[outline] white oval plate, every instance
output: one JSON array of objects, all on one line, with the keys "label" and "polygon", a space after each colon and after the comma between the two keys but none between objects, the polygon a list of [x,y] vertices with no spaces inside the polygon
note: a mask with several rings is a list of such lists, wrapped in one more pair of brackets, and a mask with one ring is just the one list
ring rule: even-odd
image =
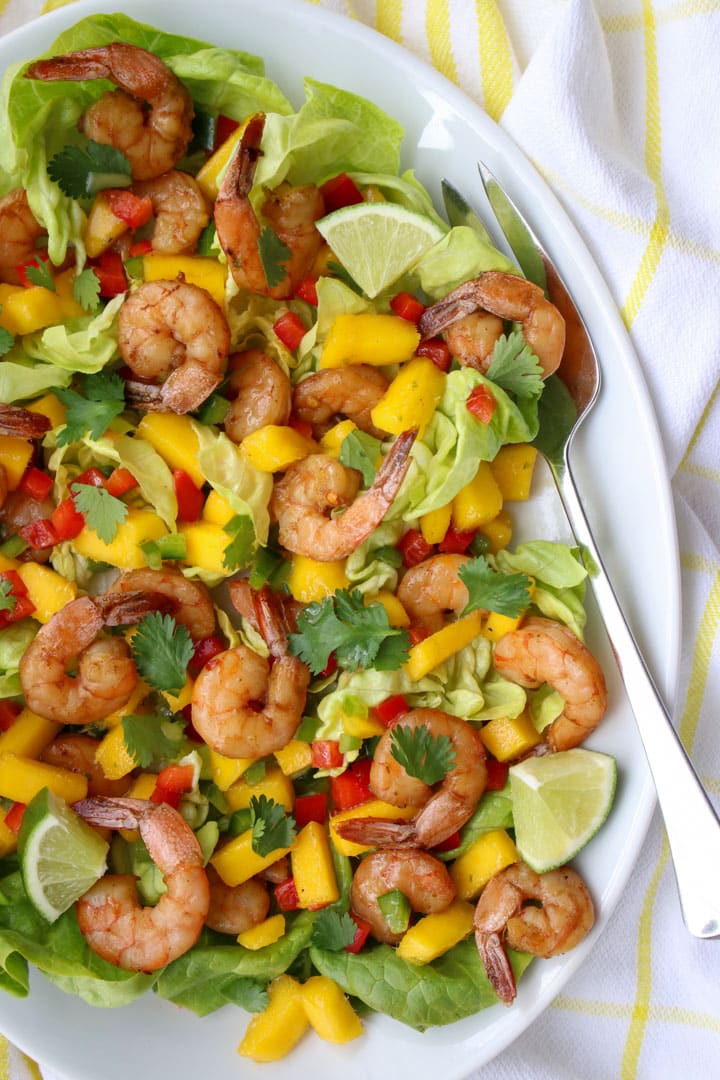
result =
[{"label": "white oval plate", "polygon": [[[575,443],[574,466],[589,517],[618,594],[663,693],[673,700],[679,649],[679,569],[670,489],[657,427],[633,350],[609,293],[585,247],[558,202],[507,136],[471,101],[435,71],[393,43],[360,24],[293,0],[235,0],[230,4],[197,4],[196,0],[125,0],[122,10],[139,21],[224,46],[240,48],[265,57],[267,72],[298,106],[302,100],[302,78],[306,75],[364,94],[405,125],[404,166],[412,166],[440,206],[440,179],[445,176],[479,208],[482,204],[476,161],[483,159],[521,207],[572,289],[603,364],[602,398]],[[609,714],[588,744],[616,756],[619,767],[618,795],[609,821],[576,862],[597,901],[598,921],[587,941],[566,956],[533,963],[521,982],[516,1003],[509,1010],[499,1005],[450,1026],[419,1034],[383,1016],[368,1017],[365,1036],[345,1046],[332,1046],[309,1034],[285,1061],[261,1067],[263,1077],[332,1080],[340,1073],[348,1080],[411,1075],[417,1080],[462,1078],[501,1051],[539,1015],[582,962],[592,963],[591,949],[621,895],[647,830],[655,799],[640,740],[600,624],[591,603],[588,639],[607,671],[611,698]],[[150,995],[122,1009],[95,1009],[59,991],[34,972],[28,1000],[0,994],[0,1029],[24,1050],[71,1080],[124,1080],[155,1075],[180,1080],[260,1076],[260,1069],[235,1053],[248,1018],[231,1005],[202,1020]],[[46,50],[59,32],[93,11],[114,12],[120,4],[81,0],[41,18],[0,40],[0,69]],[[520,523],[519,535],[570,540],[546,473],[541,475]]]}]

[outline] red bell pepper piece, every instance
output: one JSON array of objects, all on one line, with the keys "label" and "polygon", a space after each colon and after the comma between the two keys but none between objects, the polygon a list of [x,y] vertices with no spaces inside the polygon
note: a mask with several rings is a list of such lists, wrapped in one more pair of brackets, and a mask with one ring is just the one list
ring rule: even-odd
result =
[{"label": "red bell pepper piece", "polygon": [[5,823],[9,829],[17,835],[19,831],[26,808],[26,804],[21,802],[15,801],[8,811],[5,817]]},{"label": "red bell pepper piece", "polygon": [[106,478],[103,472],[98,467],[90,467],[78,476],[71,483],[71,488],[74,483],[84,484],[99,487],[106,487]]},{"label": "red bell pepper piece", "polygon": [[299,898],[293,877],[292,876],[275,885],[274,892],[275,898],[281,911],[289,911],[296,910],[299,906]]},{"label": "red bell pepper piece", "polygon": [[356,184],[347,173],[343,172],[338,174],[321,185],[320,190],[324,200],[326,212],[329,213],[335,210],[362,202],[363,196]]},{"label": "red bell pepper piece", "polygon": [[345,946],[345,951],[355,954],[359,953],[362,949],[371,931],[370,924],[350,910],[350,915],[356,924],[357,928],[353,941],[348,945]]},{"label": "red bell pepper piece", "polygon": [[189,665],[194,672],[200,672],[209,660],[223,652],[228,648],[225,643],[218,635],[212,635],[202,639],[195,643],[193,656]]},{"label": "red bell pepper piece", "polygon": [[498,791],[503,789],[506,783],[509,769],[508,763],[499,761],[493,758],[487,758],[486,763],[487,775],[486,790],[491,791]]},{"label": "red bell pepper piece", "polygon": [[338,810],[346,810],[369,801],[375,797],[369,786],[370,771],[372,763],[370,758],[361,758],[352,763],[342,774],[330,777],[330,792],[334,807]]},{"label": "red bell pepper piece", "polygon": [[409,529],[400,539],[396,545],[402,556],[404,565],[409,568],[417,565],[426,559],[431,553],[433,549],[431,545],[427,542],[420,531],[416,529]]},{"label": "red bell pepper piece", "polygon": [[311,744],[311,764],[313,768],[326,769],[341,768],[344,763],[344,757],[341,751],[337,740],[314,740]]},{"label": "red bell pepper piece", "polygon": [[138,481],[129,470],[123,467],[116,467],[107,479],[104,485],[110,494],[118,498],[138,486]]},{"label": "red bell pepper piece", "polygon": [[313,439],[313,430],[310,422],[302,420],[297,417],[291,415],[287,424],[300,434],[309,439]]},{"label": "red bell pepper piece", "polygon": [[196,485],[187,472],[181,469],[175,469],[173,473],[173,481],[178,507],[178,521],[185,522],[193,522],[199,518],[205,499],[203,492]]},{"label": "red bell pepper piece", "polygon": [[153,248],[152,243],[149,239],[142,239],[131,244],[128,253],[131,258],[141,257],[152,252]]},{"label": "red bell pepper piece", "polygon": [[389,697],[374,707],[373,712],[375,716],[384,726],[389,727],[393,725],[401,715],[411,711],[411,707],[403,695],[398,694]]},{"label": "red bell pepper piece", "polygon": [[466,400],[466,406],[476,419],[485,424],[489,424],[497,406],[496,400],[492,393],[484,384],[480,384],[473,389]]},{"label": "red bell pepper piece", "polygon": [[430,636],[430,631],[425,627],[419,624],[415,624],[408,627],[407,631],[411,647]]},{"label": "red bell pepper piece", "polygon": [[400,292],[390,300],[390,306],[395,315],[417,325],[422,315],[426,309],[425,305],[414,296],[407,292]]},{"label": "red bell pepper piece", "polygon": [[113,214],[132,229],[137,228],[147,223],[153,215],[153,205],[150,196],[140,196],[126,189],[121,188],[115,189],[107,188],[104,193]]},{"label": "red bell pepper piece", "polygon": [[320,674],[320,677],[327,677],[332,674],[337,670],[338,665],[336,656],[333,651],[329,656],[327,665]]},{"label": "red bell pepper piece", "polygon": [[16,703],[5,699],[0,701],[0,731],[7,731],[14,723],[21,711],[21,707]]},{"label": "red bell pepper piece", "polygon": [[273,329],[276,335],[285,346],[291,351],[296,350],[307,331],[300,317],[294,312],[290,311],[285,311],[276,321],[273,325]]},{"label": "red bell pepper piece", "polygon": [[447,372],[451,365],[452,359],[449,347],[442,338],[436,337],[420,342],[415,351],[417,356],[429,358],[442,372]]},{"label": "red bell pepper piece", "polygon": [[128,285],[122,259],[119,253],[111,251],[104,251],[94,263],[92,267],[100,283],[100,295],[104,298],[111,298],[127,291]]},{"label": "red bell pepper piece", "polygon": [[47,497],[52,490],[53,484],[53,479],[49,474],[33,466],[29,466],[24,472],[18,485],[19,490],[26,494],[36,501],[41,501]]},{"label": "red bell pepper piece", "polygon": [[35,612],[35,606],[27,594],[27,587],[17,571],[11,569],[0,573],[0,579],[9,582],[10,586],[9,592],[15,602],[12,610],[6,609],[0,610],[0,629],[4,629],[8,626]]},{"label": "red bell pepper piece", "polygon": [[231,118],[224,114],[218,114],[216,121],[214,147],[216,149],[225,142],[230,135],[239,127],[239,122]]},{"label": "red bell pepper piece", "polygon": [[475,538],[477,530],[465,531],[458,531],[451,522],[445,535],[438,545],[438,550],[443,553],[456,554],[464,554],[470,546]]},{"label": "red bell pepper piece", "polygon": [[177,810],[182,794],[193,789],[194,769],[192,765],[184,765],[172,764],[159,771],[154,791],[150,794],[150,801],[157,803],[167,803]]},{"label": "red bell pepper piece", "polygon": [[76,510],[73,499],[69,497],[61,501],[52,513],[50,519],[59,541],[75,539],[86,525],[84,515]]},{"label": "red bell pepper piece", "polygon": [[318,306],[317,283],[317,276],[310,276],[302,280],[294,290],[296,297],[307,302],[314,306]]},{"label": "red bell pepper piece", "polygon": [[40,263],[49,264],[49,255],[45,252],[36,252],[16,265],[15,270],[18,276],[19,283],[25,287],[33,287],[34,283],[27,277],[27,271],[32,268],[40,268]]},{"label": "red bell pepper piece", "polygon": [[19,528],[18,532],[31,548],[42,550],[52,547],[58,542],[57,534],[50,520],[44,519],[37,519],[37,520]]},{"label": "red bell pepper piece", "polygon": [[459,831],[455,831],[443,841],[439,844],[435,845],[432,850],[436,852],[440,852],[453,851],[460,845],[461,839]]},{"label": "red bell pepper piece", "polygon": [[300,829],[310,822],[315,822],[321,824],[325,822],[327,815],[327,795],[323,793],[315,793],[296,797],[293,814],[295,818],[297,828]]}]

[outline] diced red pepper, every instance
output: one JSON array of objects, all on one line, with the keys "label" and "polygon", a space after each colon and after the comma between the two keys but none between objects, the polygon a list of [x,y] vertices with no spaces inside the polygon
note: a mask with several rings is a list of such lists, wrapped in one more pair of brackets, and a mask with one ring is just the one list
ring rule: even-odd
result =
[{"label": "diced red pepper", "polygon": [[417,325],[422,315],[426,309],[425,305],[414,296],[407,292],[400,292],[390,300],[390,306],[395,315]]},{"label": "diced red pepper", "polygon": [[486,790],[491,791],[498,791],[504,788],[507,780],[509,767],[508,763],[499,761],[493,758],[487,758],[486,763],[487,775]]},{"label": "diced red pepper", "polygon": [[326,213],[348,206],[363,202],[363,197],[361,191],[347,173],[343,172],[325,182],[320,188],[325,204]]},{"label": "diced red pepper", "polygon": [[33,287],[34,283],[27,276],[27,271],[31,268],[40,268],[40,263],[49,264],[49,257],[47,252],[37,252],[16,265],[15,269],[18,276],[19,283],[26,287]]},{"label": "diced red pepper", "polygon": [[153,215],[153,205],[150,196],[140,196],[126,189],[121,188],[115,189],[108,188],[103,192],[113,214],[132,229],[137,228],[147,223]]},{"label": "diced red pepper", "polygon": [[104,298],[112,298],[127,291],[128,286],[122,258],[119,253],[111,251],[104,251],[94,263],[92,267],[100,283],[100,295]]},{"label": "diced red pepper", "polygon": [[435,845],[432,850],[436,852],[440,852],[453,851],[460,845],[461,839],[459,831],[455,831],[443,841],[439,844]]},{"label": "diced red pepper", "polygon": [[192,765],[184,765],[172,764],[159,771],[154,791],[150,794],[150,801],[157,803],[166,803],[176,809],[179,805],[182,794],[192,790],[194,777],[194,769]]},{"label": "diced red pepper", "polygon": [[466,400],[466,407],[481,423],[489,424],[497,406],[496,400],[493,394],[484,384],[480,384],[473,389]]},{"label": "diced red pepper", "polygon": [[287,424],[300,434],[309,439],[313,439],[313,429],[310,422],[302,420],[297,417],[291,415]]},{"label": "diced red pepper", "polygon": [[345,946],[345,951],[355,954],[359,953],[362,949],[371,931],[370,924],[352,911],[350,911],[350,915],[356,924],[357,928],[353,941],[348,945]]},{"label": "diced red pepper", "polygon": [[149,239],[144,239],[133,242],[130,246],[128,253],[130,257],[134,258],[143,256],[152,252],[153,248],[152,243]]},{"label": "diced red pepper", "polygon": [[53,484],[53,479],[49,474],[33,466],[29,466],[25,471],[22,476],[18,486],[21,491],[37,501],[41,501],[47,497],[52,490]]},{"label": "diced red pepper", "polygon": [[442,338],[437,337],[427,339],[419,344],[415,351],[417,356],[429,358],[441,371],[446,372],[449,370],[452,360],[450,350],[447,344]]},{"label": "diced red pepper", "polygon": [[239,127],[239,122],[223,114],[219,114],[216,120],[214,149],[216,149],[226,141],[229,136]]},{"label": "diced red pepper", "polygon": [[310,276],[302,280],[295,289],[295,296],[314,306],[318,306],[317,283],[317,276]]},{"label": "diced red pepper", "polygon": [[0,610],[0,629],[3,629],[29,615],[35,611],[35,605],[27,594],[27,587],[17,571],[11,569],[0,573],[0,579],[10,583],[10,594],[15,600],[12,610],[6,609]]},{"label": "diced red pepper", "polygon": [[332,769],[342,767],[344,763],[344,757],[341,751],[337,740],[314,740],[311,744],[311,764],[313,768],[326,769]]},{"label": "diced red pepper", "polygon": [[199,518],[205,499],[202,489],[197,486],[187,472],[182,469],[177,469],[173,471],[173,480],[178,509],[178,521],[185,522],[193,522]]},{"label": "diced red pepper", "polygon": [[0,731],[7,731],[14,723],[21,711],[21,706],[14,702],[5,699],[0,701]]},{"label": "diced red pepper", "polygon": [[10,569],[5,571],[0,572],[0,579],[4,579],[10,583],[10,591],[13,596],[19,598],[27,595],[27,586],[17,570]]},{"label": "diced red pepper", "polygon": [[84,515],[77,511],[73,499],[69,497],[61,501],[52,513],[50,519],[59,541],[70,540],[78,536],[86,524]]},{"label": "diced red pepper", "polygon": [[330,792],[334,807],[338,810],[346,810],[369,801],[375,797],[369,786],[370,771],[372,763],[370,758],[360,758],[354,762],[341,774],[330,777]]},{"label": "diced red pepper", "polygon": [[410,711],[411,707],[403,695],[398,694],[388,697],[375,706],[373,710],[374,715],[384,726],[389,727],[393,725],[399,716]]},{"label": "diced red pepper", "polygon": [[275,885],[274,892],[275,898],[281,911],[289,911],[296,910],[299,906],[299,898],[293,877],[292,876]]},{"label": "diced red pepper", "polygon": [[295,312],[289,311],[285,311],[276,321],[273,325],[273,329],[276,335],[285,346],[291,351],[297,349],[307,331],[300,317]]},{"label": "diced red pepper", "polygon": [[441,553],[456,554],[464,554],[470,546],[475,538],[477,530],[467,531],[458,531],[451,522],[445,535],[438,545],[438,549]]},{"label": "diced red pepper", "polygon": [[433,547],[425,539],[420,531],[416,529],[409,529],[400,539],[396,545],[402,556],[404,565],[409,568],[417,565],[424,561],[431,554]]},{"label": "diced red pepper", "polygon": [[90,467],[78,476],[71,483],[71,488],[73,483],[85,484],[100,487],[106,487],[106,478],[103,472],[98,467]]},{"label": "diced red pepper", "polygon": [[58,543],[58,536],[50,520],[44,519],[39,519],[19,528],[18,532],[31,548],[42,550],[52,547]]},{"label": "diced red pepper", "polygon": [[105,487],[110,494],[118,498],[138,486],[138,481],[130,471],[123,467],[116,467],[107,479],[105,483]]},{"label": "diced red pepper", "polygon": [[335,672],[338,666],[336,657],[333,651],[329,656],[327,665],[320,674],[320,677],[327,677]]},{"label": "diced red pepper", "polygon": [[21,802],[15,801],[8,811],[5,817],[5,823],[9,829],[17,835],[19,831],[26,808],[26,804]]},{"label": "diced red pepper", "polygon": [[419,624],[409,625],[407,629],[408,636],[411,646],[416,644],[430,636],[430,631],[425,627]]},{"label": "diced red pepper", "polygon": [[193,671],[197,672],[201,671],[209,660],[223,652],[227,649],[225,642],[218,635],[212,635],[202,639],[195,643],[193,656],[190,662],[190,666]]},{"label": "diced red pepper", "polygon": [[300,829],[310,822],[315,822],[321,824],[325,822],[327,815],[327,795],[323,793],[315,793],[296,797],[293,814],[295,818],[297,828]]}]

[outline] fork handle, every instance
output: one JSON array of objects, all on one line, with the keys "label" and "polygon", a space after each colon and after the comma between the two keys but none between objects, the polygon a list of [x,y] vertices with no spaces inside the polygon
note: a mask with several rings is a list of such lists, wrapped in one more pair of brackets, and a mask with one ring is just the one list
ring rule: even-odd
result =
[{"label": "fork handle", "polygon": [[670,714],[662,700],[622,611],[596,546],[592,532],[582,507],[566,455],[565,469],[560,472],[552,471],[563,506],[577,541],[586,548],[597,569],[590,578],[594,593],[641,737],[663,815],[672,858],[684,921],[690,933],[699,938],[720,937],[720,821],[673,726]]}]

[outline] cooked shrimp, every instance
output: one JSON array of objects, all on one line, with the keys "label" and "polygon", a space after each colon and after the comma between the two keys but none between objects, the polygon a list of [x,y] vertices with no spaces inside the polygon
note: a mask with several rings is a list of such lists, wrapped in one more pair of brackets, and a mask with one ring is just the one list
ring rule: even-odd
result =
[{"label": "cooked shrimp", "polygon": [[[421,807],[410,823],[376,818],[354,818],[335,825],[339,834],[348,840],[381,846],[398,845],[433,848],[462,827],[474,811],[485,789],[487,778],[484,746],[477,731],[463,719],[432,709],[415,709],[401,716],[393,727],[381,736],[375,751],[370,773],[370,788],[377,798],[399,807]],[[454,752],[454,763],[436,789],[417,778],[409,775],[393,755],[394,742],[393,732],[401,728],[412,732],[424,727],[435,739],[448,738]]]},{"label": "cooked shrimp", "polygon": [[115,780],[108,779],[96,758],[96,753],[101,741],[87,734],[60,734],[40,753],[40,760],[83,775],[88,779],[88,795],[114,797],[123,795],[128,789],[131,783],[131,775]]},{"label": "cooked shrimp", "polygon": [[44,228],[37,222],[29,206],[27,195],[24,189],[14,189],[0,199],[0,282],[11,284],[19,284],[20,280],[16,267],[37,253],[36,242],[45,232]]},{"label": "cooked shrimp", "polygon": [[[265,121],[265,114],[258,113],[249,118],[237,149],[224,175],[213,211],[218,240],[226,256],[233,277],[239,288],[281,299],[291,296],[294,289],[309,273],[313,263],[324,242],[314,223],[325,214],[323,196],[314,184],[294,187],[284,183],[267,195],[260,212],[262,221],[258,220],[249,199],[258,158],[262,154],[261,143]],[[287,258],[280,261],[286,272],[281,281],[272,285],[268,283],[259,244],[263,224],[271,229],[287,249]]]},{"label": "cooked shrimp", "polygon": [[[520,322],[526,342],[537,356],[543,369],[543,377],[547,377],[557,369],[561,361],[565,343],[565,321],[556,307],[547,300],[542,289],[522,277],[497,271],[486,271],[475,279],[457,287],[441,300],[427,308],[421,317],[419,326],[422,337],[431,337],[479,309],[502,319]],[[477,324],[474,328],[481,354],[485,349],[494,331],[491,326]],[[458,339],[467,364],[473,351],[471,341]],[[487,354],[472,366],[484,366],[489,358]]]},{"label": "cooked shrimp", "polygon": [[215,611],[212,598],[206,586],[200,581],[186,578],[179,569],[164,565],[161,570],[142,568],[123,573],[105,593],[109,597],[115,594],[142,593],[161,595],[167,599],[169,611],[177,623],[184,625],[195,642],[212,635],[216,629]]},{"label": "cooked shrimp", "polygon": [[546,682],[564,698],[564,710],[547,729],[547,743],[552,751],[566,750],[581,744],[597,726],[607,708],[607,690],[603,673],[595,657],[572,631],[563,624],[544,618],[530,617],[519,628],[503,636],[494,647],[493,663],[497,671],[507,679],[526,688],[536,688]]},{"label": "cooked shrimp", "polygon": [[230,345],[230,331],[223,312],[206,290],[183,281],[157,280],[143,283],[123,304],[118,315],[118,344],[123,361],[141,379],[165,380],[159,385],[131,381],[127,383],[126,395],[128,402],[146,410],[186,413],[197,409],[221,382]]},{"label": "cooked shrimp", "polygon": [[98,797],[73,804],[77,813],[92,824],[113,828],[138,828],[151,857],[163,875],[166,891],[154,906],[143,907],[139,905],[134,876],[128,875],[105,875],[77,901],[76,912],[79,927],[91,949],[106,960],[125,970],[149,972],[159,969],[185,953],[195,944],[203,927],[210,903],[210,891],[201,848],[191,828],[178,812],[166,803],[157,804],[129,798],[105,799]]},{"label": "cooked shrimp", "polygon": [[[270,503],[270,514],[279,524],[279,542],[290,551],[322,561],[340,560],[353,552],[381,522],[400,488],[410,462],[409,453],[417,433],[414,429],[404,433],[396,439],[377,474],[373,485],[356,499],[361,474],[344,466],[336,459],[326,455],[311,455],[292,464],[274,487]],[[329,512],[345,505],[348,510],[336,517],[329,517]]]},{"label": "cooked shrimp", "polygon": [[508,1006],[516,997],[516,983],[504,946],[540,957],[547,958],[569,951],[583,940],[594,924],[594,907],[586,886],[578,874],[567,866],[539,875],[520,861],[507,867],[494,876],[483,889],[474,916],[476,942],[489,979],[499,998]]},{"label": "cooked shrimp", "polygon": [[269,424],[286,425],[289,418],[292,405],[292,388],[289,378],[276,362],[260,349],[251,349],[230,355],[228,366],[230,373],[228,392],[232,402],[224,422],[225,432],[231,440],[239,444],[249,434]]},{"label": "cooked shrimp", "polygon": [[309,675],[308,667],[288,652],[286,634],[279,606],[267,588],[255,594],[256,619],[273,658],[273,664],[243,644],[214,656],[201,671],[194,684],[192,700],[192,721],[194,728],[210,747],[225,756],[259,758],[285,746],[294,735],[300,723],[305,704]]},{"label": "cooked shrimp", "polygon": [[309,376],[297,384],[293,393],[293,412],[299,419],[311,424],[316,437],[324,434],[339,417],[350,418],[362,431],[382,439],[387,434],[374,426],[370,414],[386,391],[389,383],[385,376],[377,368],[364,364],[359,364],[333,369],[324,369]]},{"label": "cooked shrimp", "polygon": [[208,927],[220,933],[237,935],[264,921],[269,910],[270,900],[266,886],[255,877],[236,886],[228,886],[212,867],[208,867],[207,874],[210,887],[210,903],[205,922]]},{"label": "cooked shrimp", "polygon": [[462,366],[473,367],[484,373],[490,368],[495,344],[504,332],[504,323],[502,319],[487,312],[474,312],[450,324],[444,332],[445,339],[452,355]]},{"label": "cooked shrimp", "polygon": [[467,556],[455,554],[438,554],[427,559],[406,571],[397,591],[397,596],[409,616],[411,623],[424,627],[432,633],[440,629],[444,623],[447,612],[461,613],[469,602],[469,594],[457,571],[469,560]]},{"label": "cooked shrimp", "polygon": [[153,250],[165,254],[176,254],[194,251],[201,233],[210,220],[210,213],[203,192],[193,177],[185,172],[173,169],[156,178],[134,184],[132,190],[140,197],[146,196],[151,199],[155,220],[151,239]]},{"label": "cooked shrimp", "polygon": [[444,864],[438,859],[424,851],[402,848],[369,853],[360,863],[353,878],[350,895],[352,910],[370,925],[372,935],[380,942],[396,944],[403,935],[390,930],[378,904],[378,897],[397,889],[407,898],[413,910],[428,914],[445,910],[456,897],[456,888]]},{"label": "cooked shrimp", "polygon": [[78,81],[110,79],[119,89],[105,93],[84,112],[79,126],[88,139],[115,147],[123,152],[130,163],[133,177],[139,180],[152,179],[172,169],[184,155],[192,137],[193,104],[189,92],[164,63],[153,54],[137,46],[119,42],[34,62],[27,70],[26,77],[43,81]]},{"label": "cooked shrimp", "polygon": [[18,436],[24,438],[41,439],[51,427],[51,423],[48,417],[42,414],[33,412],[28,409],[11,405],[0,405],[0,434]]},{"label": "cooked shrimp", "polygon": [[[103,719],[127,703],[137,684],[137,671],[127,643],[120,637],[97,637],[104,626],[123,625],[136,622],[151,610],[157,610],[157,596],[140,597],[132,594],[125,596],[81,597],[68,603],[42,626],[22,657],[19,666],[20,679],[27,706],[40,715],[57,723],[77,725],[89,724]],[[66,673],[66,666],[77,657],[77,674],[74,678]]]}]

